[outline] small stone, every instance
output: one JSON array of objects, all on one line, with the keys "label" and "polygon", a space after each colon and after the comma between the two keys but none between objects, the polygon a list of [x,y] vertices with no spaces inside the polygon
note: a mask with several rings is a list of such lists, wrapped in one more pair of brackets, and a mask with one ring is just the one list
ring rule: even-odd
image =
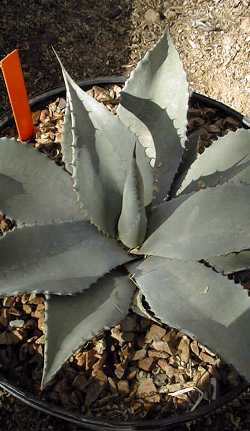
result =
[{"label": "small stone", "polygon": [[44,310],[35,310],[35,311],[31,313],[31,316],[36,318],[39,319],[44,317]]},{"label": "small stone", "polygon": [[117,387],[115,381],[110,377],[108,377],[108,382],[110,386],[112,391],[115,392],[117,391]]},{"label": "small stone", "polygon": [[76,362],[79,367],[85,367],[86,363],[86,353],[84,352],[79,352],[75,354],[75,358]]},{"label": "small stone", "polygon": [[169,365],[167,361],[163,359],[160,359],[158,362],[159,367],[166,373],[169,378],[172,378],[174,375],[176,370],[175,369],[175,368],[170,365]]},{"label": "small stone", "polygon": [[103,103],[109,101],[110,101],[110,96],[108,90],[105,89],[101,87],[97,86],[93,86],[94,96],[94,98],[98,101]]},{"label": "small stone", "polygon": [[106,347],[105,341],[102,339],[101,339],[97,341],[94,347],[94,349],[98,355],[103,355],[104,351],[105,351]]},{"label": "small stone", "polygon": [[129,393],[129,385],[127,380],[120,380],[117,384],[118,390],[121,394],[126,395],[130,394]]},{"label": "small stone", "polygon": [[201,374],[197,380],[196,385],[199,389],[204,390],[208,387],[210,379],[210,375],[208,371],[205,371],[205,372]]},{"label": "small stone", "polygon": [[36,311],[43,311],[44,313],[44,303],[42,302],[37,304]]},{"label": "small stone", "polygon": [[49,112],[48,109],[45,109],[40,112],[40,116],[39,118],[40,122],[44,122],[47,117],[49,116]]},{"label": "small stone", "polygon": [[26,314],[31,314],[32,312],[32,307],[28,304],[23,304],[23,309]]},{"label": "small stone", "polygon": [[100,369],[94,372],[92,372],[92,376],[96,378],[100,383],[104,384],[107,383],[107,377],[103,371],[103,370]]},{"label": "small stone", "polygon": [[153,324],[150,328],[146,335],[146,340],[145,338],[146,343],[150,343],[153,341],[160,341],[165,334],[166,334],[166,330],[163,328],[155,324]]},{"label": "small stone", "polygon": [[42,296],[37,295],[33,293],[31,294],[30,295],[29,302],[32,304],[36,304],[34,305],[40,304],[44,304],[44,300]]},{"label": "small stone", "polygon": [[122,379],[123,376],[125,371],[124,366],[123,368],[122,364],[115,364],[115,370],[114,372],[118,379]]},{"label": "small stone", "polygon": [[146,23],[150,25],[150,24],[154,24],[155,23],[159,20],[160,16],[158,12],[153,9],[148,9],[145,14],[144,16]]},{"label": "small stone", "polygon": [[24,329],[22,328],[16,327],[18,328],[16,328],[12,330],[12,334],[16,336],[20,341],[22,341],[24,337]]},{"label": "small stone", "polygon": [[174,392],[178,391],[184,387],[183,384],[179,383],[172,383],[174,384],[169,384],[168,387],[168,389],[170,393],[174,393]]},{"label": "small stone", "polygon": [[160,394],[156,393],[158,394],[155,394],[151,395],[146,398],[147,402],[152,403],[159,403],[160,401]]},{"label": "small stone", "polygon": [[138,364],[139,368],[143,370],[149,372],[151,368],[154,361],[154,359],[152,358],[146,357],[148,358],[145,358],[141,360],[139,360]]},{"label": "small stone", "polygon": [[132,360],[134,360],[135,361],[144,359],[146,355],[146,349],[139,349],[141,350],[137,350],[133,356]]},{"label": "small stone", "polygon": [[45,323],[44,318],[40,318],[39,320],[38,318],[38,327],[43,333],[45,330]]},{"label": "small stone", "polygon": [[120,325],[118,325],[114,327],[111,330],[111,334],[112,338],[116,339],[120,344],[123,344],[125,340],[124,340]]},{"label": "small stone", "polygon": [[174,354],[173,353],[169,346],[169,343],[165,341],[154,341],[152,344],[152,348],[156,350],[157,351],[162,351],[168,353],[170,355]]},{"label": "small stone", "polygon": [[6,307],[11,307],[14,302],[14,297],[4,297],[3,302],[3,306]]},{"label": "small stone", "polygon": [[188,362],[190,358],[190,341],[188,337],[187,336],[183,336],[178,346],[178,350],[181,361],[183,361],[185,364],[188,363]]},{"label": "small stone", "polygon": [[133,380],[136,376],[137,372],[136,368],[135,370],[130,371],[128,374],[127,379],[129,380]]},{"label": "small stone", "polygon": [[38,124],[40,117],[41,111],[34,111],[36,112],[32,112],[32,116],[33,124],[36,125]]},{"label": "small stone", "polygon": [[36,344],[45,344],[46,339],[45,335],[43,335],[36,340]]},{"label": "small stone", "polygon": [[176,340],[176,336],[177,332],[176,330],[172,328],[173,329],[171,329],[162,337],[162,341],[170,343],[174,342]]},{"label": "small stone", "polygon": [[217,360],[216,359],[215,357],[211,357],[211,356],[204,352],[201,352],[199,356],[201,360],[202,361],[208,363],[212,365],[216,365]]},{"label": "small stone", "polygon": [[66,100],[64,98],[60,97],[58,102],[58,106],[60,109],[61,110],[65,109],[66,107]]},{"label": "small stone", "polygon": [[93,349],[91,350],[90,350],[86,352],[84,352],[85,356],[85,366],[86,370],[87,370],[91,369],[93,365],[96,361],[96,358],[94,349]]},{"label": "small stone", "polygon": [[54,139],[55,143],[61,143],[62,137],[62,133],[58,132],[56,132],[55,135],[55,141]]},{"label": "small stone", "polygon": [[23,321],[25,320],[17,319],[15,320],[13,320],[9,322],[9,326],[12,328],[16,328],[23,327],[25,322]]},{"label": "small stone", "polygon": [[167,375],[164,373],[165,374],[162,373],[158,374],[154,377],[154,382],[157,387],[160,387],[164,385],[167,379]]},{"label": "small stone", "polygon": [[28,294],[24,294],[21,296],[21,300],[22,304],[26,304],[29,300],[30,295]]},{"label": "small stone", "polygon": [[198,342],[195,340],[193,340],[190,345],[192,351],[198,358],[199,356],[199,351]]},{"label": "small stone", "polygon": [[169,354],[165,352],[160,352],[153,350],[148,350],[147,355],[148,353],[148,357],[156,358],[160,359],[158,358],[167,359],[169,356]]},{"label": "small stone", "polygon": [[152,379],[150,378],[144,378],[146,379],[142,379],[139,383],[139,385],[137,389],[137,393],[139,397],[143,397],[155,394],[157,391],[156,387]]}]

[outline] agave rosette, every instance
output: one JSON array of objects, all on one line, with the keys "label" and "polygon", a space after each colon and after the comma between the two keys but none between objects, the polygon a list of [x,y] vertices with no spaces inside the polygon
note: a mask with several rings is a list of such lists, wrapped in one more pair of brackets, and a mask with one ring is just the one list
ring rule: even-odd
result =
[{"label": "agave rosette", "polygon": [[153,314],[163,322],[182,329],[198,339],[235,366],[246,378],[250,378],[249,298],[246,291],[229,280],[226,274],[250,268],[250,202],[249,198],[250,176],[250,132],[242,129],[222,137],[200,156],[193,150],[191,163],[185,163],[181,179],[177,173],[186,153],[185,146],[189,92],[185,73],[177,52],[169,36],[165,34],[159,42],[140,62],[123,89],[117,115],[113,114],[81,89],[72,79],[61,64],[67,91],[67,99],[62,146],[65,169],[55,165],[46,157],[27,144],[20,145],[15,139],[0,138],[0,206],[3,213],[16,220],[16,228],[1,237],[0,282],[0,295],[13,295],[33,292],[44,294],[46,299],[46,336],[43,385],[47,384],[64,363],[80,345],[107,327],[112,326],[124,318],[128,311],[136,288],[145,298]]}]

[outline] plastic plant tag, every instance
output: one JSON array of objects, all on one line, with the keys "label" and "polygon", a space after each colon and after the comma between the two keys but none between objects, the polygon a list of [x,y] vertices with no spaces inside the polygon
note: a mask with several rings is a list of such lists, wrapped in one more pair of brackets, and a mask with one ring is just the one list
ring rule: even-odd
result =
[{"label": "plastic plant tag", "polygon": [[9,54],[0,62],[0,66],[2,70],[6,86],[14,117],[18,133],[20,140],[25,141],[32,137],[33,133],[33,125],[32,116],[28,100],[26,88],[20,61],[18,50],[14,50]]}]

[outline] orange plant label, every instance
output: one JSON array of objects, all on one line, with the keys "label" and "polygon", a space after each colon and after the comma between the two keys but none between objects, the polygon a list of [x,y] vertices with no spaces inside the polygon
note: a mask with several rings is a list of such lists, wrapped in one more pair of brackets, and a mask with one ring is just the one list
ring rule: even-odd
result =
[{"label": "orange plant label", "polygon": [[14,117],[19,137],[19,139],[23,141],[27,140],[32,137],[34,129],[33,125],[32,116],[30,108],[23,74],[19,57],[18,50],[14,50],[14,51],[7,55],[0,63],[2,71]]}]

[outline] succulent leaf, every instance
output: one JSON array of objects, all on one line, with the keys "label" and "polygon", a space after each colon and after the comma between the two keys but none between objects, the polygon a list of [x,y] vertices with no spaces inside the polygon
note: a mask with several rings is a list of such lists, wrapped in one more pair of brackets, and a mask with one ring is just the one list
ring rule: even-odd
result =
[{"label": "succulent leaf", "polygon": [[130,248],[130,249],[142,244],[145,238],[147,223],[147,219],[144,204],[144,192],[143,181],[137,164],[136,155],[136,147],[132,156],[124,187],[122,205],[122,209],[118,224],[118,232],[119,238],[126,247]]},{"label": "succulent leaf", "polygon": [[79,346],[108,327],[110,327],[117,323],[125,317],[128,311],[134,291],[133,283],[129,280],[127,274],[123,274],[116,271],[99,280],[96,285],[80,294],[70,297],[50,295],[47,301],[46,321],[47,327],[47,339],[45,351],[45,363],[43,377],[43,385],[45,385],[61,367],[63,364]]},{"label": "succulent leaf", "polygon": [[[198,260],[248,249],[250,245],[250,202],[249,197],[250,185],[227,183],[223,185],[188,194],[186,199],[182,196],[178,197],[176,202],[162,204],[161,209],[161,217],[165,211],[166,219],[148,238],[136,254],[143,254],[187,260]],[[171,206],[176,204],[175,212],[171,213]],[[153,219],[153,212],[151,216]]]},{"label": "succulent leaf", "polygon": [[89,222],[77,221],[57,224],[24,226],[8,233],[1,238],[0,283],[0,295],[9,295],[32,292],[60,294],[66,295],[83,291],[112,269],[132,259],[115,240],[104,237]]},{"label": "succulent leaf", "polygon": [[216,270],[225,274],[228,274],[248,269],[250,269],[250,250],[244,250],[238,253],[231,253],[225,256],[221,256],[211,257],[209,259],[209,264],[215,268]]},{"label": "succulent leaf", "polygon": [[225,136],[220,138],[202,153],[191,166],[181,186],[179,192],[188,193],[192,191],[196,191],[206,187],[215,187],[219,184],[223,184],[229,181],[241,181],[250,184],[250,130],[239,129],[235,132],[230,132]]},{"label": "succulent leaf", "polygon": [[133,263],[128,266],[134,280],[150,305],[151,309],[162,322],[180,329],[193,336],[197,337],[200,342],[208,346],[213,352],[217,352],[229,363],[233,363],[241,374],[250,379],[249,351],[250,339],[249,333],[250,317],[250,300],[246,291],[218,273],[197,262],[187,262],[163,258],[151,257],[142,261]]},{"label": "succulent leaf", "polygon": [[121,94],[121,103],[118,109],[118,115],[124,123],[136,133],[142,145],[148,148],[147,152],[150,158],[155,160],[155,174],[158,190],[155,198],[157,202],[161,202],[167,195],[181,160],[186,137],[187,114],[189,94],[186,76],[178,54],[169,36],[165,34],[154,48],[146,54],[128,80]]},{"label": "succulent leaf", "polygon": [[63,159],[66,168],[68,172],[73,173],[72,163],[73,155],[73,146],[72,148],[73,143],[72,126],[71,117],[70,104],[67,96],[66,105],[64,119],[63,130],[61,142]]},{"label": "succulent leaf", "polygon": [[135,135],[115,116],[102,105],[86,93],[75,83],[61,64],[68,94],[71,112],[71,116],[73,139],[73,175],[75,183],[75,187],[79,195],[80,201],[85,209],[89,220],[105,233],[115,237],[117,221],[121,211],[123,190],[129,164],[135,143],[136,139]]},{"label": "succulent leaf", "polygon": [[190,196],[189,194],[183,194],[178,197],[179,198],[172,199],[168,201],[167,202],[154,207],[150,208],[150,211],[148,213],[148,224],[147,237],[148,237],[152,234],[166,221],[173,215],[174,217],[174,214],[178,207],[184,203]]},{"label": "succulent leaf", "polygon": [[37,223],[53,222],[54,220],[83,219],[84,215],[80,210],[76,195],[73,191],[73,185],[72,178],[64,172],[62,168],[56,165],[45,156],[33,148],[28,144],[20,144],[14,139],[0,138],[0,210],[5,213],[8,217],[13,218],[20,223]]}]

